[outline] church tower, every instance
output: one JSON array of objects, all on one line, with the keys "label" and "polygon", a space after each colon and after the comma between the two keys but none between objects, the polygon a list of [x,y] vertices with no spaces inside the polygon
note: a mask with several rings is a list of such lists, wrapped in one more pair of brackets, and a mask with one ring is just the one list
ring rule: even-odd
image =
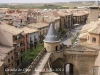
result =
[{"label": "church tower", "polygon": [[46,48],[46,51],[49,52],[55,52],[60,50],[60,41],[56,31],[53,25],[51,24],[47,34],[44,40],[44,48]]}]

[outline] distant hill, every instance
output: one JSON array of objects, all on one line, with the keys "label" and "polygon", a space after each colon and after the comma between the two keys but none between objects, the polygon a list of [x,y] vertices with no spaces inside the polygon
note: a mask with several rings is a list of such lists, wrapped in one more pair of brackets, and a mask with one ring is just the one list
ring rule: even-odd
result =
[{"label": "distant hill", "polygon": [[[4,4],[0,4],[0,8],[8,8],[6,7],[13,9],[23,9],[28,8],[26,9],[31,8],[42,8],[40,9],[48,8],[52,8],[50,9],[54,8],[54,9],[58,7],[60,8],[64,7],[68,7],[81,6],[89,6],[94,5],[95,1],[73,1],[71,2],[61,2],[47,3],[14,3]],[[98,1],[99,7],[100,5],[100,1]]]}]

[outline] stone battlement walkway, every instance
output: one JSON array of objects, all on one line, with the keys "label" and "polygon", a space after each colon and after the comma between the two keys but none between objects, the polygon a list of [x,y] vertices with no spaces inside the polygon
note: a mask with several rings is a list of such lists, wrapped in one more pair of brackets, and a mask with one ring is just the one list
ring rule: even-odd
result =
[{"label": "stone battlement walkway", "polygon": [[35,70],[32,71],[31,75],[39,75],[40,71],[41,73],[40,69],[41,71],[44,67],[49,58],[51,54],[52,53],[48,53],[44,54],[44,55],[36,66]]}]

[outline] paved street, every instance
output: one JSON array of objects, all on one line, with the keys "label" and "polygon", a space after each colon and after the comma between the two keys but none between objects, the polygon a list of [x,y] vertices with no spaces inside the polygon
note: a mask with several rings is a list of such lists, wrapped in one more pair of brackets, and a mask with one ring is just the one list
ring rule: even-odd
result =
[{"label": "paved street", "polygon": [[[74,38],[67,33],[67,37],[64,37],[61,41],[61,43],[64,43],[66,45],[71,45],[71,38]],[[71,33],[73,34],[77,34],[75,33],[80,32],[81,28],[85,25],[81,25],[79,26],[75,26],[74,29],[71,29]]]}]

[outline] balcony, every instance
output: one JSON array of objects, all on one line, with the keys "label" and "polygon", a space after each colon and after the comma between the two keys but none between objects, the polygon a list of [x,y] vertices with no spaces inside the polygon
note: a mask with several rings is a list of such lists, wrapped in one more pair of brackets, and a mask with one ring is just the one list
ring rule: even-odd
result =
[{"label": "balcony", "polygon": [[16,49],[15,47],[15,52],[18,52],[22,50],[20,49],[23,49],[25,47],[23,43],[22,45],[17,47]]},{"label": "balcony", "polygon": [[24,38],[25,37],[21,36],[18,38],[14,37],[14,39],[13,43],[16,44],[17,44],[24,40]]},{"label": "balcony", "polygon": [[24,52],[20,53],[19,55],[17,54],[15,59],[17,60],[23,56],[23,54],[22,53]]}]

